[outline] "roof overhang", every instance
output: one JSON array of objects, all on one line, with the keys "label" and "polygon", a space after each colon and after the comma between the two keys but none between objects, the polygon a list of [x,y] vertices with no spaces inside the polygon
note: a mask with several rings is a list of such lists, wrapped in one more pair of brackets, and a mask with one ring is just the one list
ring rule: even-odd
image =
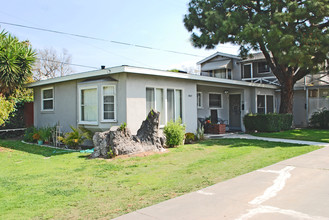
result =
[{"label": "roof overhang", "polygon": [[212,59],[217,56],[221,56],[234,59],[242,60],[241,57],[240,57],[236,55],[228,54],[220,52],[216,52],[216,53],[210,56],[205,58],[202,60],[196,63],[199,65]]},{"label": "roof overhang", "polygon": [[191,74],[178,73],[174,72],[160,70],[143,68],[139,67],[125,66],[120,66],[118,67],[108,68],[100,70],[87,72],[60,77],[55,78],[31,83],[26,86],[30,88],[52,84],[74,80],[88,79],[89,78],[103,76],[109,76],[113,74],[123,73],[138,74],[164,77],[180,79],[189,80],[218,83],[227,85],[228,86],[232,85],[236,86],[255,87],[262,88],[277,89],[277,86],[257,83],[247,82],[238,80],[224,79],[212,77],[203,76]]}]

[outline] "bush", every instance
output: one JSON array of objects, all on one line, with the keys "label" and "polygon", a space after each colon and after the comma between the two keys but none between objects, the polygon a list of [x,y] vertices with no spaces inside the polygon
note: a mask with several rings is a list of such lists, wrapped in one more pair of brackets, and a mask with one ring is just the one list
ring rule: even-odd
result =
[{"label": "bush", "polygon": [[263,132],[275,132],[283,130],[287,130],[291,128],[293,118],[292,114],[280,114],[272,113],[270,114],[248,114],[244,116],[243,121],[247,132],[256,132],[254,131]]},{"label": "bush", "polygon": [[179,120],[175,122],[172,121],[168,122],[166,126],[164,128],[164,133],[166,137],[166,145],[169,147],[174,147],[183,144],[185,132],[185,125],[181,125],[181,120]]},{"label": "bush", "polygon": [[15,109],[15,103],[13,101],[5,99],[0,93],[0,125],[3,125],[8,119],[10,115],[10,113],[14,111]]},{"label": "bush", "polygon": [[321,110],[313,113],[310,119],[310,126],[315,128],[328,129],[329,127],[329,110],[323,109]]},{"label": "bush", "polygon": [[37,130],[36,128],[32,126],[33,127],[28,127],[25,131],[24,138],[22,139],[26,142],[31,142],[31,144],[34,140],[34,138],[33,137]]},{"label": "bush", "polygon": [[192,133],[186,133],[185,136],[185,144],[191,144],[195,139],[195,135]]},{"label": "bush", "polygon": [[24,141],[29,142],[33,142],[38,140],[47,141],[51,141],[52,139],[53,132],[55,131],[55,127],[50,127],[36,128],[32,126],[33,127],[30,127],[25,130]]},{"label": "bush", "polygon": [[63,139],[62,138],[62,142],[66,145],[70,147],[76,148],[77,146],[82,144],[85,141],[83,140],[89,139],[90,134],[87,132],[81,131],[83,130],[79,128],[75,128],[72,126],[69,127],[72,129],[72,132],[70,132],[66,133]]}]

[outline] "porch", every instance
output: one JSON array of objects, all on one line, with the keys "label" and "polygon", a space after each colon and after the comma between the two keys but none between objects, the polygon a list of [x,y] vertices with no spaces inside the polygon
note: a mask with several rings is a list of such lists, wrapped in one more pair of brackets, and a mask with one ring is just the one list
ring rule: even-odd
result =
[{"label": "porch", "polygon": [[225,131],[241,131],[244,129],[242,123],[244,112],[244,89],[238,88],[233,88],[223,87],[215,85],[197,85],[197,115],[199,123],[205,127],[205,133],[210,133],[214,134],[225,133]]}]

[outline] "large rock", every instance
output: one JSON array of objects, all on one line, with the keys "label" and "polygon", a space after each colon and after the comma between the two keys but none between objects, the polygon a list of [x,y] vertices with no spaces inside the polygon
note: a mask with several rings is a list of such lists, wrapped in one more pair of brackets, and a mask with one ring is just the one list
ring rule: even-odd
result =
[{"label": "large rock", "polygon": [[161,131],[159,133],[159,117],[160,113],[154,110],[151,110],[147,117],[143,122],[140,128],[137,132],[137,135],[132,135],[129,129],[125,127],[112,127],[109,131],[103,132],[96,132],[93,138],[94,146],[94,153],[89,157],[94,158],[101,157],[106,158],[111,147],[112,152],[115,155],[123,155],[139,153],[149,151],[154,151],[159,152],[164,151],[165,138]]}]

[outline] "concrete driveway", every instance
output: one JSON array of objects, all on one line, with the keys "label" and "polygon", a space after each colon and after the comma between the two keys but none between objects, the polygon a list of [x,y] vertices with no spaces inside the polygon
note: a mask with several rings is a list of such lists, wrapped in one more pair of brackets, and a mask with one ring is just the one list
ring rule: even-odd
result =
[{"label": "concrete driveway", "polygon": [[278,163],[226,181],[214,185],[201,190],[178,197],[122,216],[117,218],[119,220],[136,220],[143,219],[147,220],[162,219],[186,219],[190,220],[197,219],[233,219],[242,220],[251,219],[255,220],[288,219],[329,219],[329,145],[327,144],[324,148],[293,158]]}]

